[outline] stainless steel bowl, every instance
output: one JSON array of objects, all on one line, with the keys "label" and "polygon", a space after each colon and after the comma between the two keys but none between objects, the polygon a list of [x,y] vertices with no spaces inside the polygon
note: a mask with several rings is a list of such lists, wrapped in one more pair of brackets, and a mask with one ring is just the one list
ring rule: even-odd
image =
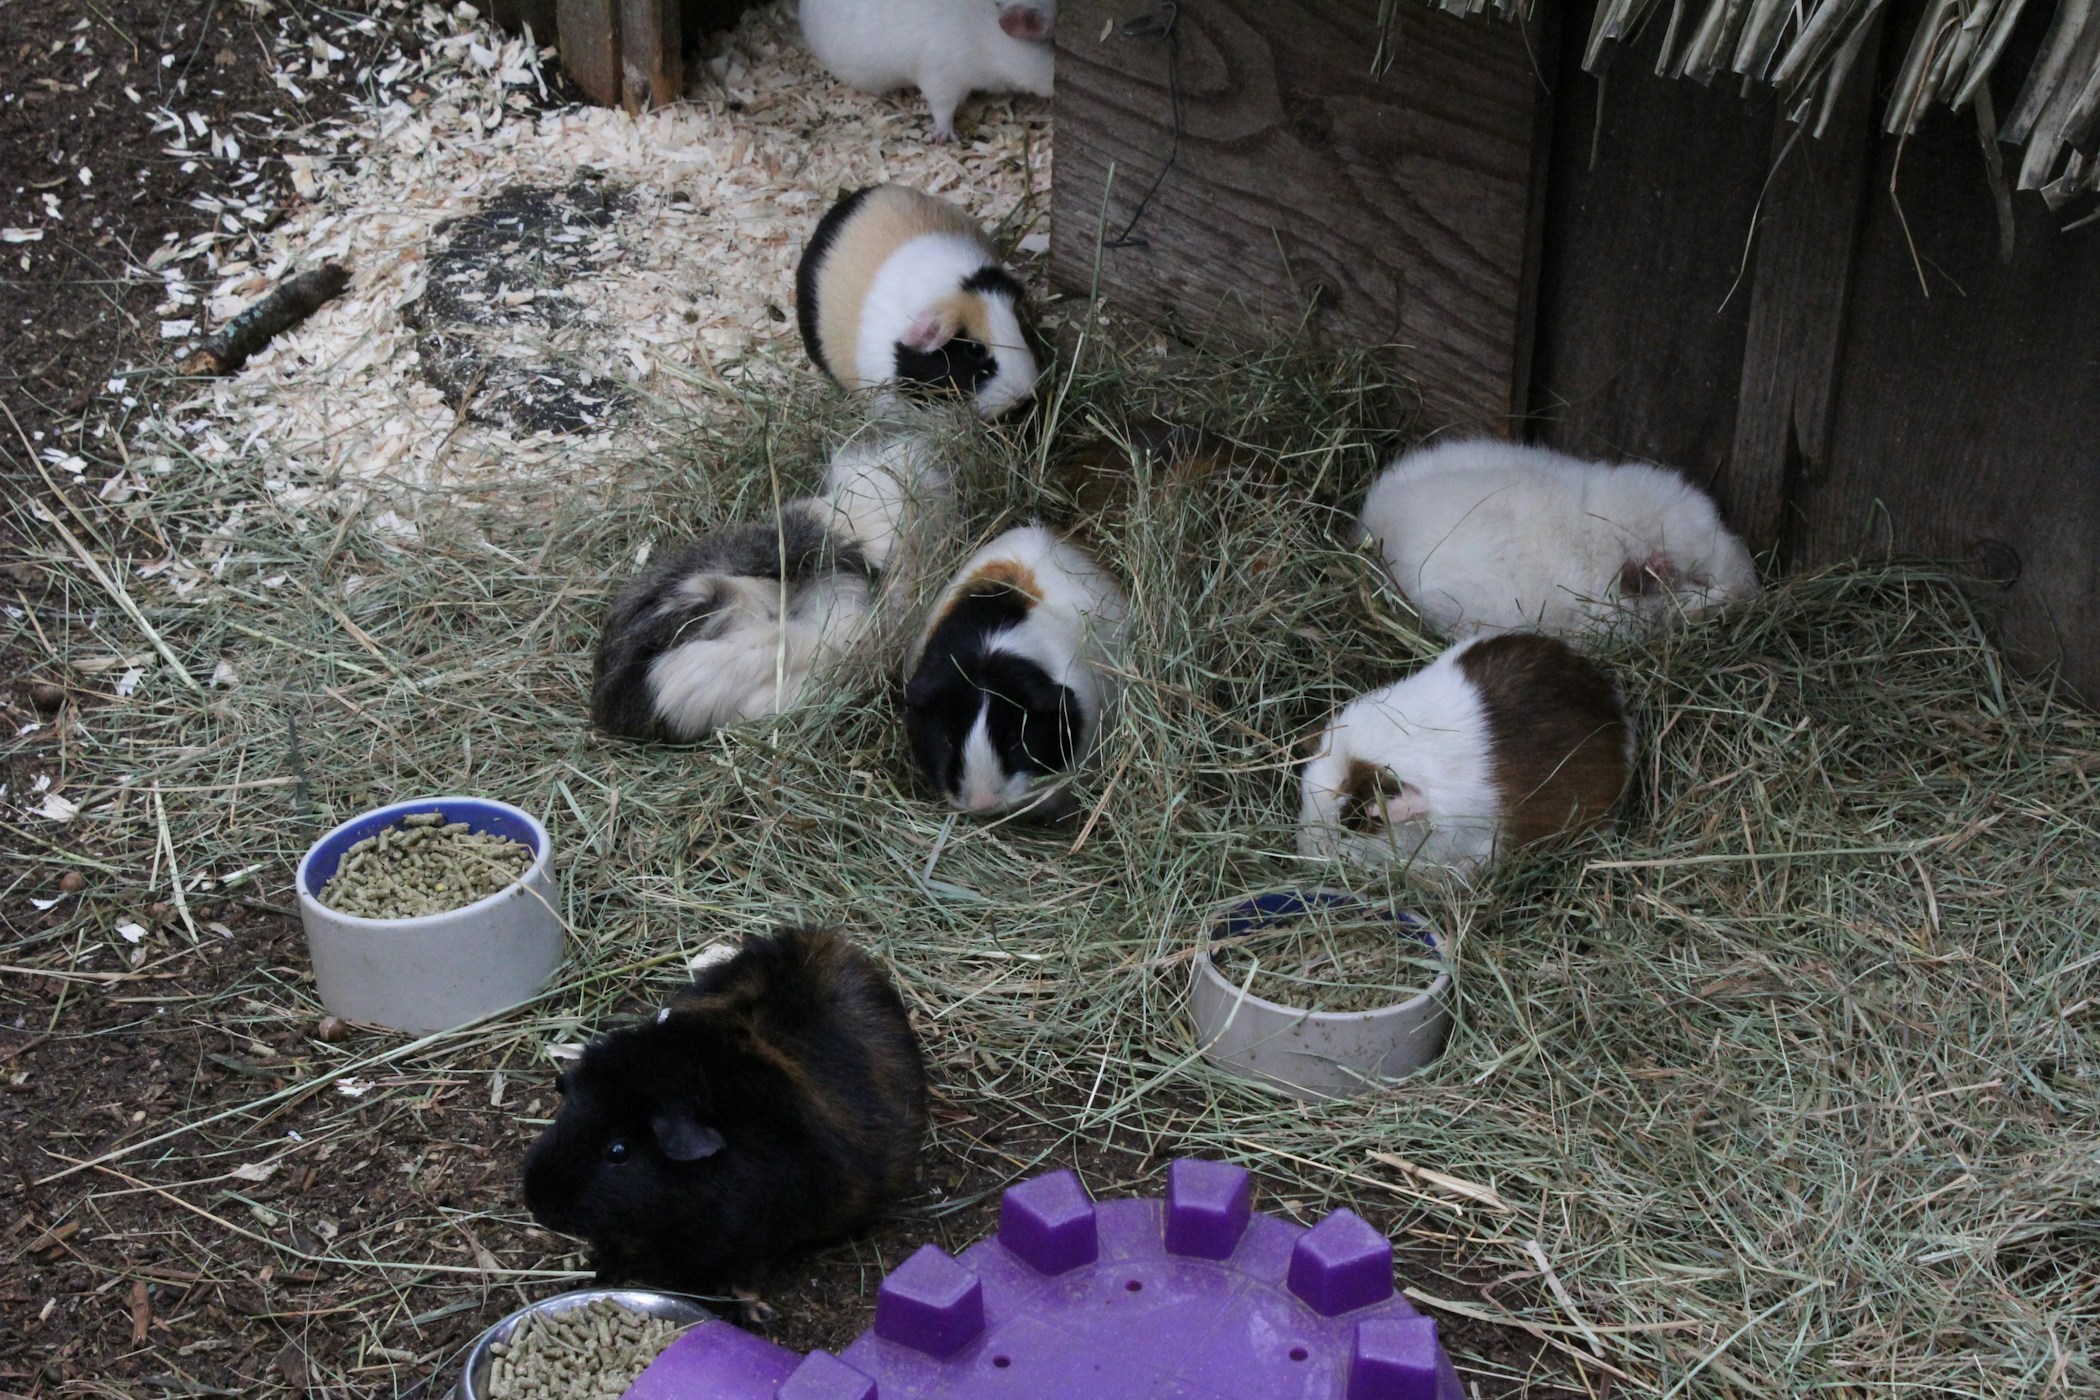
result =
[{"label": "stainless steel bowl", "polygon": [[490,1348],[496,1343],[507,1340],[529,1314],[559,1314],[582,1308],[606,1298],[632,1311],[689,1325],[710,1319],[714,1315],[696,1301],[681,1295],[634,1288],[583,1288],[559,1294],[537,1301],[506,1316],[481,1333],[469,1350],[454,1392],[456,1400],[488,1400],[486,1387],[493,1358]]}]

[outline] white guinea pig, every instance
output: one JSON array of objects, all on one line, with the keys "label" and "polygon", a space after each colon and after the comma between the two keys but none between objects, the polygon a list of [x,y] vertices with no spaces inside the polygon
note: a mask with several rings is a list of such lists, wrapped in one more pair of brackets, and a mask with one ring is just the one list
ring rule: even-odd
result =
[{"label": "white guinea pig", "polygon": [[805,38],[816,58],[839,80],[863,91],[884,92],[904,87],[918,87],[932,111],[935,141],[953,141],[955,110],[969,93],[1019,91],[1048,97],[1052,91],[1054,61],[1051,41],[1057,12],[1056,0],[801,0],[800,19]]},{"label": "white guinea pig", "polygon": [[1598,666],[1556,639],[1535,634],[1512,633],[1459,643],[1409,678],[1359,697],[1344,707],[1318,737],[1302,774],[1299,849],[1308,858],[1340,857],[1364,866],[1405,865],[1421,873],[1471,875],[1515,847],[1606,821],[1631,772],[1632,733],[1614,683]]},{"label": "white guinea pig", "polygon": [[1674,471],[1642,463],[1617,465],[1581,460],[1549,449],[1473,439],[1421,448],[1396,460],[1374,482],[1362,508],[1361,529],[1375,539],[1397,585],[1435,632],[1458,636],[1532,629],[1576,639],[1631,627],[1642,628],[1757,593],[1756,571],[1748,549],[1722,523],[1712,500]]},{"label": "white guinea pig", "polygon": [[797,322],[806,348],[817,366],[848,389],[869,389],[897,381],[919,393],[960,393],[985,417],[995,416],[1031,396],[1038,369],[1019,318],[1023,292],[978,224],[957,206],[901,185],[880,185],[846,193],[818,223],[797,267]]}]

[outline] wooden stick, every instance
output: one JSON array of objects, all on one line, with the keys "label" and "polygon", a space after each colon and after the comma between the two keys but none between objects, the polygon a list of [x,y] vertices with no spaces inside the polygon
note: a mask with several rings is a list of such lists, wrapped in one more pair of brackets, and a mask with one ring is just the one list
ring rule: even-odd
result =
[{"label": "wooden stick", "polygon": [[187,376],[218,376],[234,373],[277,335],[299,324],[342,291],[351,276],[346,268],[332,262],[287,279],[237,315],[180,362],[177,373]]}]

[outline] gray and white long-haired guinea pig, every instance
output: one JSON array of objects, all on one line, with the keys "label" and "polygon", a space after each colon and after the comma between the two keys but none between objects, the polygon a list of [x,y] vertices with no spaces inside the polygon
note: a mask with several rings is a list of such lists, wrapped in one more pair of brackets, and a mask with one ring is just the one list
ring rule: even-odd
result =
[{"label": "gray and white long-haired guinea pig", "polygon": [[1316,740],[1301,777],[1300,851],[1305,857],[1338,857],[1366,866],[1401,865],[1425,875],[1476,873],[1517,847],[1606,821],[1630,777],[1633,737],[1616,685],[1602,669],[1558,639],[1530,633],[1509,633],[1460,643],[1405,680],[1362,695],[1342,708]]},{"label": "gray and white long-haired guinea pig", "polygon": [[708,967],[663,1012],[595,1039],[558,1081],[563,1100],[559,1114],[527,1154],[523,1170],[525,1203],[543,1227],[590,1241],[600,1279],[690,1290],[745,1283],[771,1260],[860,1229],[913,1186],[927,1123],[927,1087],[921,1052],[897,992],[868,955],[829,929],[789,927],[747,939],[734,957]]},{"label": "gray and white long-haired guinea pig", "polygon": [[1395,582],[1432,630],[1452,637],[1534,629],[1573,640],[1646,628],[1757,593],[1757,576],[1749,550],[1722,522],[1712,500],[1674,471],[1640,462],[1617,465],[1578,459],[1548,449],[1487,440],[1449,442],[1416,450],[1391,463],[1371,487],[1362,510],[1361,529],[1376,541]]},{"label": "gray and white long-haired guinea pig", "polygon": [[915,760],[944,797],[956,808],[983,816],[1025,810],[1034,818],[1057,819],[1073,808],[1065,783],[1097,744],[1106,714],[1117,696],[1127,601],[1121,586],[1086,550],[1039,524],[1005,531],[967,561],[937,601],[909,661],[904,720]]},{"label": "gray and white long-haired guinea pig", "polygon": [[775,520],[722,529],[674,552],[622,587],[609,606],[595,658],[591,708],[594,723],[611,733],[642,739],[694,740],[718,727],[787,708],[867,637],[901,622],[901,610],[913,600],[929,543],[944,533],[952,507],[951,483],[930,437],[907,435],[849,442],[831,461],[821,495],[789,501]]},{"label": "gray and white long-haired guinea pig", "polygon": [[798,325],[806,348],[816,365],[847,389],[862,390],[895,384],[917,395],[960,395],[983,417],[993,417],[1030,398],[1039,371],[1020,318],[1024,292],[977,223],[959,207],[894,183],[846,193],[820,221],[801,256],[796,283]]},{"label": "gray and white long-haired guinea pig", "polygon": [[955,140],[954,113],[972,91],[1051,94],[1054,74],[1053,41],[1057,0],[800,0],[800,22],[806,40],[819,62],[845,84],[869,92],[883,92],[916,86],[930,105],[935,142]]}]

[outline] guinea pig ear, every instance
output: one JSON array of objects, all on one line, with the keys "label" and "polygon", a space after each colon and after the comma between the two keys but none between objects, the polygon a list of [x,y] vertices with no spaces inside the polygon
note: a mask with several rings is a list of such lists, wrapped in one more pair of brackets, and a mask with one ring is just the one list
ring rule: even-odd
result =
[{"label": "guinea pig ear", "polygon": [[960,319],[953,312],[935,309],[923,312],[913,320],[900,341],[908,349],[922,353],[931,353],[954,339],[961,329]]},{"label": "guinea pig ear", "polygon": [[667,1110],[652,1117],[651,1126],[659,1147],[671,1161],[688,1162],[704,1159],[721,1151],[726,1144],[720,1132],[696,1121],[689,1110],[681,1108]]}]

